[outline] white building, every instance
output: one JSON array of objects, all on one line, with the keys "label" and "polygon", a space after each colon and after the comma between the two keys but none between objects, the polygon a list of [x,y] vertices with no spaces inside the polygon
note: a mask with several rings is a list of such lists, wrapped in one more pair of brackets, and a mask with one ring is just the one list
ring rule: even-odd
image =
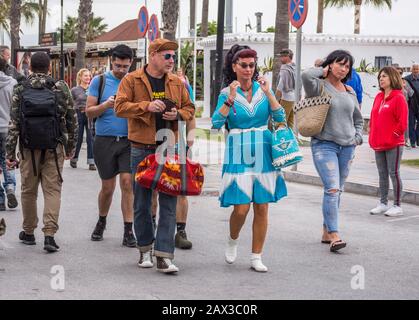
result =
[{"label": "white building", "polygon": [[[406,68],[410,67],[413,61],[419,61],[419,37],[385,36],[345,35],[309,34],[303,34],[302,57],[302,68],[311,67],[316,59],[325,57],[334,50],[339,49],[349,50],[355,59],[355,67],[358,67],[361,59],[365,59],[372,67],[376,66],[380,67],[388,63],[397,63],[402,67]],[[274,33],[255,33],[253,34],[226,34],[224,40],[224,49],[228,50],[233,45],[238,43],[244,45],[248,45],[257,51],[259,59],[258,64],[263,65],[265,58],[273,57],[273,47]],[[210,117],[211,82],[211,76],[214,74],[215,66],[211,64],[211,55],[215,56],[216,44],[216,36],[212,36],[202,40],[198,43],[204,48],[204,88],[205,92],[204,109],[203,117]],[[363,107],[363,114],[367,116],[371,107],[372,100],[377,90],[374,82],[371,76],[366,76],[364,90],[365,91]],[[290,33],[290,47],[295,53],[296,43],[296,33]],[[365,78],[362,74],[360,78]]]}]

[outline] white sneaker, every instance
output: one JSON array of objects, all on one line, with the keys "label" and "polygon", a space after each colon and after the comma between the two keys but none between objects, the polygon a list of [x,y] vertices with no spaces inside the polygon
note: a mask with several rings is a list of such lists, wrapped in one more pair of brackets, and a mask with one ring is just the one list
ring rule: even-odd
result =
[{"label": "white sneaker", "polygon": [[252,253],[251,258],[251,268],[258,272],[267,272],[268,270],[268,269],[262,262],[261,258],[261,254],[256,254]]},{"label": "white sneaker", "polygon": [[237,251],[238,239],[234,240],[229,236],[228,235],[228,239],[227,246],[225,252],[225,259],[227,263],[232,264],[236,259],[237,255]]},{"label": "white sneaker", "polygon": [[175,266],[169,258],[157,257],[157,271],[164,273],[175,273],[179,271],[179,268]]},{"label": "white sneaker", "polygon": [[152,268],[154,264],[152,259],[151,250],[150,251],[144,252],[140,252],[140,259],[138,263],[138,266],[142,268]]},{"label": "white sneaker", "polygon": [[370,210],[370,214],[373,215],[382,214],[386,212],[389,208],[389,206],[385,204],[381,203],[379,203],[376,207]]},{"label": "white sneaker", "polygon": [[390,209],[385,212],[385,215],[391,217],[403,216],[403,211],[401,207],[399,206],[393,205]]}]

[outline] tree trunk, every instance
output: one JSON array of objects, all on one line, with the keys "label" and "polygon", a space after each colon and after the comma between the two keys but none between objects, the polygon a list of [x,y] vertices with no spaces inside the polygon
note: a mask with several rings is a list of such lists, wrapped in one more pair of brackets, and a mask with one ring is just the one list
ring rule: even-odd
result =
[{"label": "tree trunk", "polygon": [[13,0],[12,2],[11,0],[11,5],[9,13],[10,27],[11,50],[11,64],[16,65],[16,61],[14,50],[20,48],[20,32],[21,14],[21,10],[22,0]]},{"label": "tree trunk", "polygon": [[85,52],[87,35],[88,23],[89,20],[92,16],[92,0],[80,0],[79,8],[78,13],[78,26],[77,45],[75,65],[76,73],[81,69],[85,67]]},{"label": "tree trunk", "polygon": [[179,11],[179,0],[164,0],[163,3],[162,11],[163,29],[164,29],[163,38],[168,39],[172,41],[176,41],[176,35],[177,23]]},{"label": "tree trunk", "polygon": [[[360,27],[361,9],[361,3],[355,3],[355,10],[354,21],[355,19],[354,28],[354,33],[356,34],[360,34]],[[360,2],[362,2],[361,0]]]},{"label": "tree trunk", "polygon": [[190,0],[190,36],[193,37],[195,31],[193,31],[195,28],[195,15],[196,9],[195,11],[196,5],[196,0]]},{"label": "tree trunk", "polygon": [[39,6],[40,10],[38,14],[39,16],[39,43],[40,43],[42,35],[43,34],[45,33],[46,29],[47,7],[48,9],[48,0],[39,0]]},{"label": "tree trunk", "polygon": [[317,24],[317,28],[316,32],[319,33],[323,33],[323,26],[324,8],[324,0],[318,0],[318,11]]},{"label": "tree trunk", "polygon": [[202,16],[201,27],[201,36],[203,37],[207,37],[208,35],[208,23],[209,5],[209,0],[203,0]]},{"label": "tree trunk", "polygon": [[272,77],[272,87],[275,92],[278,80],[279,71],[281,66],[279,54],[280,51],[285,48],[289,48],[289,28],[288,5],[288,0],[277,0],[277,7],[275,27],[274,46],[274,61]]}]

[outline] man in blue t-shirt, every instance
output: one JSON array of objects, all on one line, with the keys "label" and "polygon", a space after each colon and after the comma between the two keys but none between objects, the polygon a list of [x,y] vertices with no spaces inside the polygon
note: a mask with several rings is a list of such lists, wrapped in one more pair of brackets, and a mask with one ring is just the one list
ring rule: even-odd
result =
[{"label": "man in blue t-shirt", "polygon": [[352,68],[351,75],[351,77],[347,80],[346,85],[347,85],[353,88],[356,94],[357,98],[360,107],[361,109],[362,103],[363,93],[363,89],[360,76],[359,75],[356,71],[355,68]]},{"label": "man in blue t-shirt", "polygon": [[92,81],[89,88],[86,113],[89,118],[96,118],[95,127],[96,134],[93,147],[94,151],[94,158],[102,183],[101,190],[98,197],[99,211],[99,219],[91,236],[91,240],[98,241],[103,240],[103,235],[106,225],[106,219],[111,205],[116,183],[116,175],[120,175],[119,182],[122,194],[121,201],[122,213],[124,221],[124,227],[123,246],[136,247],[136,240],[133,234],[132,228],[133,222],[133,201],[132,180],[130,162],[130,143],[127,138],[128,134],[128,129],[127,120],[116,116],[114,110],[115,96],[122,78],[128,73],[132,62],[133,56],[132,50],[126,45],[118,45],[113,49],[111,62],[112,66],[112,71],[106,73],[102,76],[96,76]]}]

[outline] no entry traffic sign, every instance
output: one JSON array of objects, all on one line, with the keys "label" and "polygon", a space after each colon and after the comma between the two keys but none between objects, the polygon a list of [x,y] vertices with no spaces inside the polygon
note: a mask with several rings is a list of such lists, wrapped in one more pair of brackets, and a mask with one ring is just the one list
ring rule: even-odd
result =
[{"label": "no entry traffic sign", "polygon": [[149,24],[148,37],[148,38],[150,41],[151,42],[160,37],[160,31],[159,27],[158,20],[157,16],[154,13],[150,18]]},{"label": "no entry traffic sign", "polygon": [[148,20],[149,16],[148,15],[148,11],[145,6],[142,6],[139,12],[138,17],[138,25],[137,23],[138,29],[138,36],[139,38],[143,38],[146,36],[148,29]]},{"label": "no entry traffic sign", "polygon": [[293,26],[298,29],[303,25],[306,19],[308,11],[308,0],[289,0],[288,7],[288,13],[290,21]]}]

